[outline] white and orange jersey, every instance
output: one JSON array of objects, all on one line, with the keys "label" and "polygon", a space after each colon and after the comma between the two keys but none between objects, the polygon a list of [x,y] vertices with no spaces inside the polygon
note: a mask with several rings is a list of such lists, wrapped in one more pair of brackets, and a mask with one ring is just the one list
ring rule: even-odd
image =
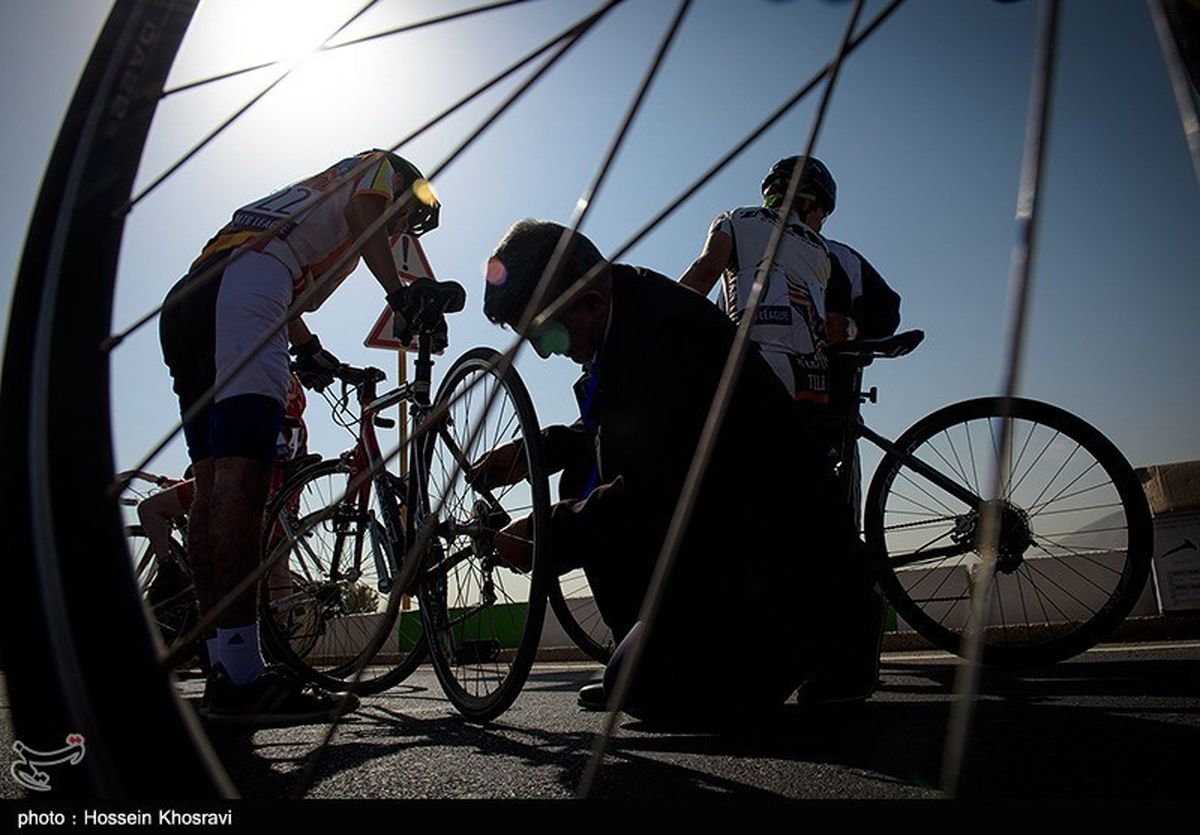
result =
[{"label": "white and orange jersey", "polygon": [[[343,160],[323,172],[286,187],[236,210],[231,221],[212,238],[193,265],[193,270],[219,253],[245,248],[269,254],[283,263],[292,275],[294,296],[305,292],[344,255],[354,239],[344,214],[351,198],[363,194],[382,195],[390,205],[403,181],[383,151],[371,150]],[[316,310],[358,265],[359,257],[353,257],[322,282],[322,286],[304,306],[307,311]],[[277,227],[273,235],[263,235],[267,230]]]}]

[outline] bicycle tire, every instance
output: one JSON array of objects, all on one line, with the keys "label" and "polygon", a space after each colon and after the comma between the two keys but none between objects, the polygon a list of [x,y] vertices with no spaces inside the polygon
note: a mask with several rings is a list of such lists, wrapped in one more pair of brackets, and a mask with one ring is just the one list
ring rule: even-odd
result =
[{"label": "bicycle tire", "polygon": [[[334,691],[350,689],[359,694],[375,694],[404,681],[424,660],[427,652],[419,616],[401,608],[393,618],[386,615],[387,591],[382,591],[373,549],[385,547],[369,531],[374,509],[359,507],[360,496],[346,494],[346,486],[355,473],[352,465],[340,459],[329,459],[301,469],[285,482],[273,498],[264,518],[265,555],[275,559],[273,540],[283,531],[293,542],[287,546],[288,590],[279,589],[279,572],[267,574],[260,585],[260,619],[265,643],[273,657],[318,685]],[[350,686],[380,630],[396,635],[396,647],[388,637],[356,682]],[[339,510],[319,523],[312,521],[340,496]],[[353,567],[344,576],[347,559]],[[399,594],[401,589],[393,587],[390,593]],[[410,640],[413,649],[403,651]]]},{"label": "bicycle tire", "polygon": [[[177,695],[171,677],[161,666],[133,572],[118,502],[107,492],[114,479],[108,355],[97,348],[110,333],[114,284],[127,204],[161,89],[197,3],[192,0],[127,0],[114,5],[83,72],[58,136],[35,208],[14,290],[0,399],[0,434],[7,449],[27,450],[5,467],[5,495],[12,524],[3,580],[6,596],[0,633],[16,738],[33,748],[56,748],[69,732],[87,739],[87,755],[76,767],[55,770],[53,791],[60,796],[212,797],[233,795],[232,787]],[[79,420],[80,402],[89,403],[89,419]]]},{"label": "bicycle tire", "polygon": [[[1152,556],[1152,524],[1148,504],[1137,476],[1116,447],[1089,423],[1059,408],[1028,399],[981,398],[946,406],[919,421],[898,438],[895,445],[978,495],[991,478],[978,457],[997,462],[1000,421],[1012,418],[1012,444],[1006,461],[1007,490],[1000,504],[1001,542],[983,638],[982,662],[1000,667],[1051,664],[1085,651],[1110,633],[1133,608],[1147,580]],[[914,471],[901,457],[887,453],[875,473],[867,496],[866,533],[869,551],[888,560],[879,580],[891,604],[916,631],[941,648],[958,654],[975,571],[981,563],[977,543],[979,512]],[[914,556],[935,544],[953,543],[965,553],[920,561]]]},{"label": "bicycle tire", "polygon": [[599,663],[607,664],[615,648],[612,633],[595,606],[586,577],[580,568],[561,575],[548,584],[548,601],[556,619],[567,635],[581,651]]},{"label": "bicycle tire", "polygon": [[[480,347],[462,355],[448,371],[439,388],[434,407],[445,406],[482,377],[493,378],[461,397],[423,438],[420,447],[425,479],[424,500],[434,509],[441,507],[425,567],[418,579],[422,615],[435,671],[447,697],[467,719],[484,722],[494,719],[510,707],[522,689],[538,649],[544,620],[548,575],[549,489],[542,456],[540,431],[532,401],[514,368],[500,375],[494,367],[498,352]],[[528,512],[531,517],[532,564],[527,576],[490,562],[486,542],[500,525],[490,515],[496,507],[465,481],[463,466],[514,434],[523,442],[528,478],[508,488],[498,488],[492,496],[512,520]],[[483,406],[497,385],[496,407],[487,412]],[[478,419],[488,421],[477,431]],[[475,445],[467,445],[474,432]]]}]

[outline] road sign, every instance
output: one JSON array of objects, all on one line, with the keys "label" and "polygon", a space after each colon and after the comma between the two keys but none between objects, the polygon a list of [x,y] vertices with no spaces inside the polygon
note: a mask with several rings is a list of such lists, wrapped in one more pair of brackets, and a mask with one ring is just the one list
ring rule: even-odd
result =
[{"label": "road sign", "polygon": [[[417,239],[405,234],[401,234],[392,240],[392,252],[399,271],[400,278],[406,284],[423,277],[436,278]],[[394,312],[387,305],[370,330],[364,342],[364,347],[397,350],[405,348],[415,350],[415,343],[408,346],[403,345],[393,334]]]}]

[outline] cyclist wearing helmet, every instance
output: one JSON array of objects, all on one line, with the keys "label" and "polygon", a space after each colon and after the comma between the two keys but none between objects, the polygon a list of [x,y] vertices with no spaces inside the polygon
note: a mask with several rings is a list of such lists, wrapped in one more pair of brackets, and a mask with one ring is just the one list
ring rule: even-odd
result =
[{"label": "cyclist wearing helmet", "polygon": [[[804,166],[798,193],[764,289],[757,315],[750,332],[778,377],[796,400],[823,406],[828,400],[827,364],[821,348],[845,339],[849,309],[849,280],[839,262],[832,258],[819,229],[836,202],[836,187],[823,164],[811,157]],[[679,281],[702,294],[707,294],[720,277],[724,284],[717,303],[737,322],[747,306],[751,289],[774,229],[782,222],[779,210],[793,171],[804,158],[791,156],[776,163],[762,183],[763,205],[737,208],[721,214],[712,222],[703,252]]]},{"label": "cyclist wearing helmet", "polygon": [[[319,390],[330,384],[338,361],[306,326],[300,313],[316,310],[363,259],[394,307],[402,306],[404,295],[388,237],[402,230],[416,236],[437,227],[439,206],[427,181],[413,164],[390,152],[369,150],[343,160],[328,169],[237,209],[167,296],[160,320],[160,339],[183,415],[201,400],[218,379],[224,381],[214,400],[184,424],[184,433],[196,476],[196,493],[187,537],[202,609],[208,611],[258,565],[260,528],[287,397],[290,343],[302,383]],[[329,694],[308,689],[274,668],[265,672],[259,644],[255,593],[252,588],[238,597],[216,618],[217,635],[208,645],[213,663],[202,712],[214,720],[247,723],[325,720],[336,708]],[[231,374],[250,347],[286,317],[287,327],[277,331],[243,368]],[[350,249],[378,219],[386,216],[389,220],[365,240],[356,254]]]},{"label": "cyclist wearing helmet", "polygon": [[[706,295],[720,277],[724,285],[717,301],[735,321],[740,321],[771,236],[780,221],[780,210],[792,178],[800,167],[797,191],[750,335],[794,399],[808,407],[826,408],[829,403],[829,366],[823,348],[848,339],[884,337],[894,332],[899,322],[899,299],[873,267],[850,247],[821,237],[822,226],[837,204],[837,186],[827,167],[814,157],[794,156],[778,160],[762,181],[763,207],[742,207],[719,215],[712,224],[702,253],[679,280],[686,286]],[[873,690],[882,624],[881,600],[867,589],[848,590],[847,594],[864,601],[862,608],[844,604],[834,616],[853,620],[840,631],[857,636],[845,653],[834,647],[826,673],[806,685],[807,699],[862,698]],[[848,523],[858,526],[858,461],[852,451],[853,460],[842,463],[851,469],[853,495],[845,511]],[[840,430],[828,430],[828,437],[815,428],[833,457],[842,444]]]},{"label": "cyclist wearing helmet", "polygon": [[837,186],[827,167],[814,157],[792,156],[777,161],[762,182],[763,206],[739,208],[722,214],[713,222],[703,252],[680,280],[684,284],[706,295],[720,277],[724,288],[717,301],[737,322],[746,305],[753,282],[795,168],[803,165],[797,196],[751,334],[795,399],[821,405],[827,402],[827,369],[820,347],[853,338],[876,338],[893,334],[899,323],[899,298],[867,260],[849,246],[820,236],[824,222],[837,206]]}]

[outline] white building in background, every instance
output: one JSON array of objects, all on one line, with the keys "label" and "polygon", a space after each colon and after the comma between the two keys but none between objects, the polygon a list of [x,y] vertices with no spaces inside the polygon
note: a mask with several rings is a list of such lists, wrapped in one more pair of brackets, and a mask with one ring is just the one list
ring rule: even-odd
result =
[{"label": "white building in background", "polygon": [[1154,518],[1154,546],[1153,581],[1157,610],[1165,614],[1200,610],[1200,460],[1147,467],[1139,470]]}]

